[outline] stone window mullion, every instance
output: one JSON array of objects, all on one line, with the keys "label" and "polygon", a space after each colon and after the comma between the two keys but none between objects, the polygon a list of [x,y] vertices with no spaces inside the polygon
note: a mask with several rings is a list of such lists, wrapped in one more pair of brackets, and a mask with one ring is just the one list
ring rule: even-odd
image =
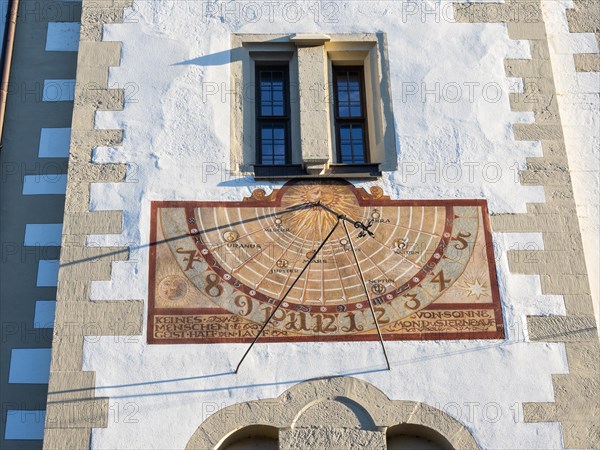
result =
[{"label": "stone window mullion", "polygon": [[330,145],[330,123],[328,75],[327,70],[328,63],[327,54],[324,47],[324,43],[329,41],[329,37],[324,35],[311,36],[297,35],[291,40],[297,44],[298,76],[299,84],[300,128],[301,156],[308,174],[320,174],[326,167],[330,159],[331,152]]}]

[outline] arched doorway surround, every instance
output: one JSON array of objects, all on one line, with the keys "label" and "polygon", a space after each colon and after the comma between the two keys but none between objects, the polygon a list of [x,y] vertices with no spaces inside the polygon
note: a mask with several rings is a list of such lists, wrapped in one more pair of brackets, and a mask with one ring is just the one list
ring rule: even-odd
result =
[{"label": "arched doorway surround", "polygon": [[263,426],[278,429],[279,448],[291,449],[316,448],[369,448],[386,449],[387,429],[403,432],[401,427],[413,426],[412,430],[431,430],[430,435],[438,436],[445,447],[463,450],[475,450],[479,448],[474,438],[464,425],[444,412],[427,404],[411,401],[391,400],[377,388],[369,383],[352,377],[336,377],[302,382],[292,387],[276,398],[239,403],[222,409],[212,415],[201,424],[189,440],[186,449],[191,450],[221,449],[229,445],[231,436],[248,427]]}]

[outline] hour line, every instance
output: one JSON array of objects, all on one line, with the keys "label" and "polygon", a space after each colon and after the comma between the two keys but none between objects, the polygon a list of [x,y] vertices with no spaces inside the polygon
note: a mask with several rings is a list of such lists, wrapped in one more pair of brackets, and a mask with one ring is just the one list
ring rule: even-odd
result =
[{"label": "hour line", "polygon": [[[267,226],[264,226],[264,227],[248,233],[239,237],[238,237],[237,241],[238,241],[245,238],[257,233],[264,231]],[[211,251],[219,248],[225,245],[229,244],[229,242],[224,242],[211,247]]]},{"label": "hour line", "polygon": [[391,226],[395,228],[401,228],[405,229],[419,233],[421,233],[434,237],[441,237],[441,234],[430,233],[425,231],[413,228],[398,224],[386,223],[381,222],[377,225],[386,225]]},{"label": "hour line", "polygon": [[275,261],[271,266],[269,269],[258,283],[255,288],[256,290],[260,286],[267,277],[272,269],[276,266],[277,262],[284,256],[289,249],[296,241],[299,237],[297,234],[294,238],[283,251],[279,258],[275,259]]},{"label": "hour line", "polygon": [[[287,288],[288,283],[292,275],[292,272],[290,272],[285,282],[282,287],[281,291],[279,292],[278,297],[280,297]],[[299,254],[300,256],[303,253],[305,244],[306,244],[306,240],[303,239]],[[300,258],[299,258],[294,261],[294,266],[295,268],[296,264]]]},{"label": "hour line", "polygon": [[[391,276],[389,276],[380,268],[378,264],[374,262],[370,256],[359,247],[359,249],[363,254],[371,263],[371,264],[377,268],[386,279],[392,279]],[[390,284],[392,283],[387,283]]]},{"label": "hour line", "polygon": [[[224,225],[218,225],[208,230],[204,229],[198,231],[204,234],[210,233],[214,231],[218,231],[227,227],[231,228],[232,226],[243,225],[246,223],[257,221],[266,218],[284,214],[297,211],[309,207],[305,204],[301,204],[293,207],[290,207],[282,211],[266,214],[262,216],[255,217],[251,219],[244,219],[237,222],[231,223]],[[201,216],[199,213],[198,215],[200,218]]]},{"label": "hour line", "polygon": [[[356,267],[355,263],[352,260],[348,254],[348,252],[344,252],[345,255],[349,263],[349,264],[353,269],[355,275],[358,279],[359,280],[359,284],[360,286],[360,281],[361,279]],[[360,295],[358,295],[359,299],[360,297]],[[353,297],[353,298],[357,297],[357,296]],[[350,298],[347,299],[350,300]],[[350,238],[349,241],[350,243]]]},{"label": "hour line", "polygon": [[381,242],[375,238],[372,238],[377,242],[384,248],[386,249],[395,255],[399,256],[417,268],[421,268],[422,267],[418,265],[409,259],[402,255],[397,253]]},{"label": "hour line", "polygon": [[332,248],[333,258],[336,269],[338,273],[338,280],[340,284],[341,290],[343,294],[343,297],[347,299],[348,297],[342,281],[342,275],[340,271],[339,264],[338,266],[337,260],[333,247],[333,242],[329,243]]},{"label": "hour line", "polygon": [[239,265],[236,268],[232,269],[231,273],[235,273],[236,272],[247,264],[251,261],[257,256],[261,254],[267,247],[265,247],[267,246],[261,247],[259,251],[253,254]]}]

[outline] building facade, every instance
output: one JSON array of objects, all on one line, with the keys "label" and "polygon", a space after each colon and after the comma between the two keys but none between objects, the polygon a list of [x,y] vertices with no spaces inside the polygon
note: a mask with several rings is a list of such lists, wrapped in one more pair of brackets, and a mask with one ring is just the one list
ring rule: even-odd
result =
[{"label": "building facade", "polygon": [[[598,162],[598,93],[597,7],[585,1],[568,10],[559,2],[184,2],[84,2],[82,6],[50,371],[43,446],[48,449],[233,448],[599,448],[598,336],[593,298],[597,289],[597,210],[586,208],[597,191],[598,171],[584,169]],[[577,45],[563,46],[569,31],[587,33]],[[590,51],[572,58],[585,40]]]}]

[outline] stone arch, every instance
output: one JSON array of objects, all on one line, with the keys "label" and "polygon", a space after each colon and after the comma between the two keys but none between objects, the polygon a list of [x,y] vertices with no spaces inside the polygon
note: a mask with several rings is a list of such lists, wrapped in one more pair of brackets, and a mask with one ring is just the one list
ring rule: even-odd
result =
[{"label": "stone arch", "polygon": [[343,424],[347,428],[357,428],[375,431],[377,427],[368,411],[357,402],[347,397],[337,396],[333,398],[319,399],[306,405],[295,418],[291,425],[291,428],[300,428],[310,426],[310,424],[321,423],[324,425]]},{"label": "stone arch", "polygon": [[[218,449],[233,433],[246,427],[260,425],[273,427],[279,430],[280,447],[291,448],[327,447],[328,443],[340,445],[340,439],[350,438],[372,448],[385,448],[386,430],[392,427],[413,425],[427,428],[440,435],[454,448],[474,450],[479,448],[474,438],[465,426],[444,412],[424,403],[390,399],[381,391],[371,384],[353,377],[333,377],[306,381],[293,386],[276,398],[239,403],[222,409],[212,415],[201,424],[189,440],[186,449]],[[334,417],[325,424],[312,422],[311,417],[316,420],[329,412],[334,412]]]}]

